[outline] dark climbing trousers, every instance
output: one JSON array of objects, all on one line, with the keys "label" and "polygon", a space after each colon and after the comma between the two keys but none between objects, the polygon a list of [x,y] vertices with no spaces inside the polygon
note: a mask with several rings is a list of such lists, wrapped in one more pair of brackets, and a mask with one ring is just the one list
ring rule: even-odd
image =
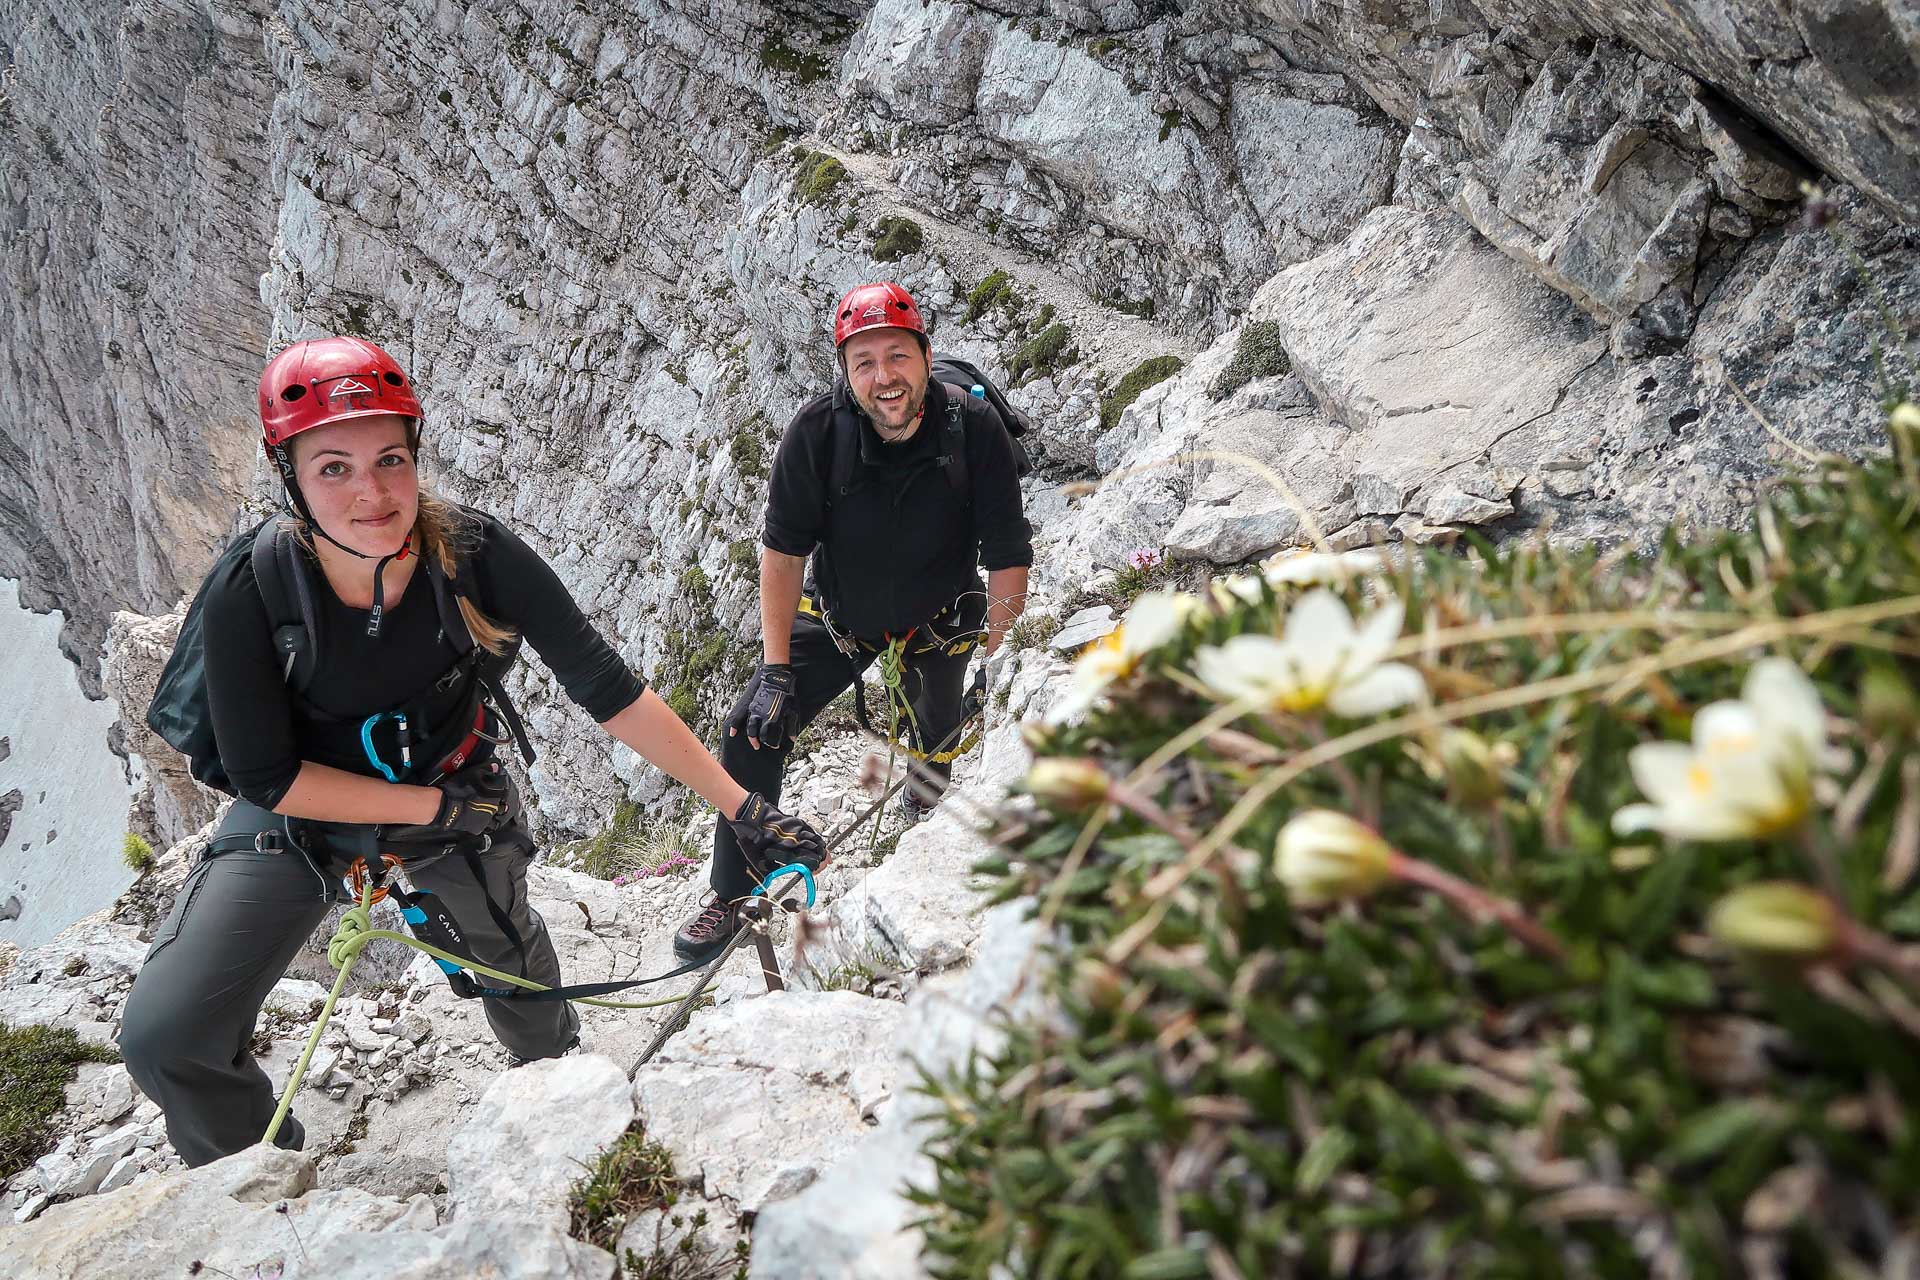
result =
[{"label": "dark climbing trousers", "polygon": [[[943,741],[961,722],[965,675],[975,647],[966,641],[976,636],[985,612],[984,592],[956,608],[952,619],[937,619],[912,638],[902,672],[902,689],[917,718],[919,743],[928,748]],[[852,656],[838,648],[826,626],[814,614],[797,614],[789,643],[799,729],[806,726],[880,656],[864,645]],[[720,760],[727,773],[742,785],[778,805],[786,761],[793,747],[791,737],[780,748],[752,747],[744,731],[727,737],[723,728]],[[753,868],[728,823],[720,822],[716,828],[711,888],[724,901],[745,897],[773,867]],[[884,694],[869,698],[876,731],[886,732]],[[941,781],[928,783],[929,789],[943,789],[952,766],[928,762],[924,767]],[[744,716],[747,699],[743,693],[730,719]],[[931,643],[927,652],[910,652],[923,643]]]},{"label": "dark climbing trousers", "polygon": [[[170,1141],[188,1166],[200,1166],[260,1141],[276,1107],[271,1083],[248,1049],[260,1009],[291,961],[343,892],[337,875],[346,860],[328,838],[356,832],[346,825],[295,823],[299,848],[239,849],[204,858],[186,878],[167,918],[157,931],[125,1006],[118,1043],[134,1083],[163,1110]],[[527,902],[526,875],[535,846],[519,823],[495,833],[492,847],[478,857],[484,889],[469,863],[457,854],[408,871],[416,886],[438,894],[458,922],[477,961],[552,986],[562,985],[560,967],[542,920]],[[510,1052],[524,1059],[559,1055],[576,1039],[579,1020],[567,1002],[482,1001],[495,1036]],[[240,800],[229,811],[215,840],[262,831],[283,835],[283,819]],[[489,898],[519,933],[526,958],[494,921]],[[276,1141],[298,1148],[300,1131],[289,1124]]]}]

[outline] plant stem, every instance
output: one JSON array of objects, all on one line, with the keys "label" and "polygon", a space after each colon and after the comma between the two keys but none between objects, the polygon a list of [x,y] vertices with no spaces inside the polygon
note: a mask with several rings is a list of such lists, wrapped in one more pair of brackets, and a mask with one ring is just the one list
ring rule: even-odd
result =
[{"label": "plant stem", "polygon": [[1430,889],[1475,920],[1493,919],[1529,946],[1557,960],[1565,959],[1564,949],[1557,939],[1510,901],[1481,889],[1431,864],[1394,851],[1391,871],[1398,879]]}]

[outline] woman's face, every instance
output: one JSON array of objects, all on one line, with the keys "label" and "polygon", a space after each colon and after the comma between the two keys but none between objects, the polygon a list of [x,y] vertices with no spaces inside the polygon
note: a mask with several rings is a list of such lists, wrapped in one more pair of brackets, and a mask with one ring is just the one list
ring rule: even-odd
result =
[{"label": "woman's face", "polygon": [[419,491],[415,460],[408,446],[408,419],[399,415],[380,415],[324,425],[298,434],[291,442],[296,478],[314,518],[332,539],[375,559],[396,553],[414,528]]}]

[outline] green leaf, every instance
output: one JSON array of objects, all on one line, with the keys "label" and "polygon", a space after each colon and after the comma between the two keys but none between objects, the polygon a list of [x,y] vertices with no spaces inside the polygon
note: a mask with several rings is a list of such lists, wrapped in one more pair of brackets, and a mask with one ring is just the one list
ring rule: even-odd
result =
[{"label": "green leaf", "polygon": [[1666,1162],[1673,1166],[1682,1166],[1709,1159],[1720,1154],[1738,1139],[1771,1120],[1771,1109],[1753,1099],[1734,1099],[1717,1104],[1693,1115],[1682,1123],[1663,1154]]},{"label": "green leaf", "polygon": [[1315,1138],[1300,1159],[1295,1175],[1295,1188],[1304,1195],[1317,1194],[1359,1147],[1356,1138],[1344,1128],[1330,1127]]},{"label": "green leaf", "polygon": [[1697,850],[1684,846],[1655,854],[1654,862],[1643,874],[1639,885],[1627,908],[1627,944],[1636,953],[1644,953],[1652,942],[1667,935],[1677,914],[1688,901],[1685,891],[1697,861]]},{"label": "green leaf", "polygon": [[1128,1280],[1183,1280],[1206,1277],[1209,1271],[1202,1250],[1182,1247],[1161,1249],[1141,1256],[1129,1262],[1122,1274]]}]

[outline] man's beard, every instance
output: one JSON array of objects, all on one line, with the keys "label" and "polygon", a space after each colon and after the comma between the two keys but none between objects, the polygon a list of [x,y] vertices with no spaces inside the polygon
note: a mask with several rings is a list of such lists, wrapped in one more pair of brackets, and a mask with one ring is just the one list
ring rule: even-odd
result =
[{"label": "man's beard", "polygon": [[893,404],[906,406],[906,416],[898,426],[887,425],[887,419],[878,400],[865,398],[855,391],[854,397],[859,407],[878,431],[892,433],[904,432],[912,425],[923,409],[926,396],[926,386],[923,382],[918,388],[909,385],[904,396]]}]

